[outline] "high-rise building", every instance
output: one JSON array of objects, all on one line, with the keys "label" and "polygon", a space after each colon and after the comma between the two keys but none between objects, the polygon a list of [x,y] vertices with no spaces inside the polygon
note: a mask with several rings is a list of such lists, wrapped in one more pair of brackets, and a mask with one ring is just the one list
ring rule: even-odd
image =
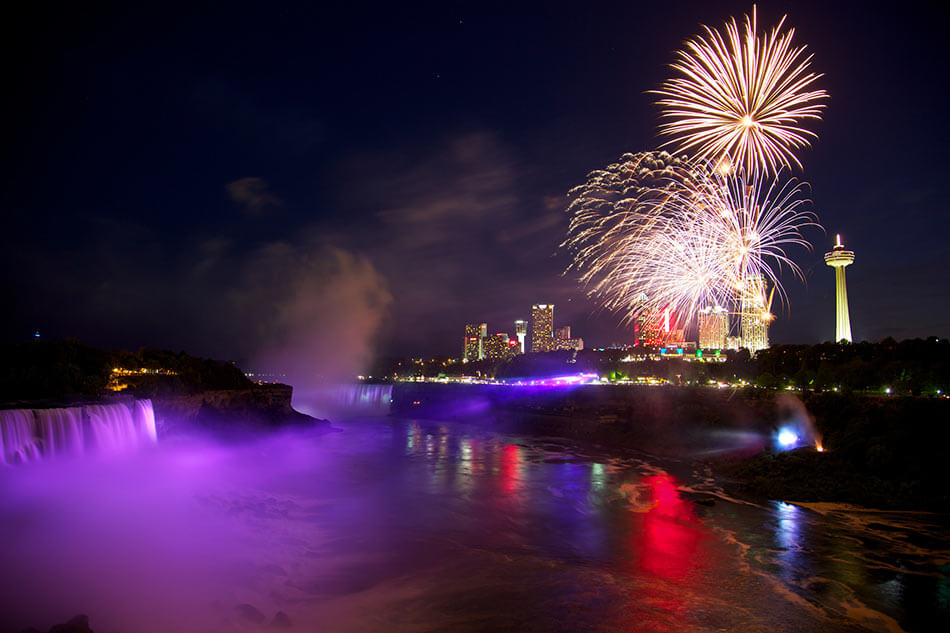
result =
[{"label": "high-rise building", "polygon": [[729,321],[728,312],[719,305],[712,307],[705,307],[699,310],[698,315],[699,345],[700,349],[726,349],[726,340],[729,334]]},{"label": "high-rise building", "polygon": [[641,312],[637,317],[635,323],[635,345],[660,346],[682,342],[685,338],[682,330],[671,327],[676,321],[675,316],[668,307],[662,311]]},{"label": "high-rise building", "polygon": [[463,362],[471,362],[484,359],[483,340],[487,335],[487,323],[478,324],[474,323],[465,324],[465,333],[463,345]]},{"label": "high-rise building", "polygon": [[526,339],[528,327],[527,321],[519,319],[515,321],[515,332],[520,349],[520,353],[524,354],[526,351]]},{"label": "high-rise building", "polygon": [[536,353],[550,351],[553,346],[554,304],[534,304],[531,310],[531,351]]},{"label": "high-rise building", "polygon": [[487,336],[483,338],[483,349],[485,358],[491,360],[506,360],[518,354],[518,343],[516,339],[511,339],[507,333],[498,333],[492,336]]},{"label": "high-rise building", "polygon": [[752,354],[769,347],[768,329],[772,316],[766,303],[765,288],[765,280],[761,277],[753,277],[746,280],[741,290],[740,299],[739,321],[740,329],[740,344]]},{"label": "high-rise building", "polygon": [[836,243],[831,252],[825,254],[824,258],[827,265],[835,269],[836,291],[836,312],[835,343],[844,340],[848,342],[852,341],[845,277],[845,267],[854,262],[854,252],[845,250],[840,235],[836,235]]},{"label": "high-rise building", "polygon": [[582,338],[556,338],[552,340],[552,350],[569,350],[580,351],[584,349],[584,343]]},{"label": "high-rise building", "polygon": [[571,338],[571,325],[565,325],[557,329],[552,344],[552,350],[571,350],[580,351],[584,349],[583,338]]}]

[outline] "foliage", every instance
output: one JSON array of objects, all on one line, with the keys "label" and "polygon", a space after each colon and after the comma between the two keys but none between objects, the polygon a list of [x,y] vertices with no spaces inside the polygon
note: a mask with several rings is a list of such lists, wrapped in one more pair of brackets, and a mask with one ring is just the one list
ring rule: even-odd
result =
[{"label": "foliage", "polygon": [[97,398],[106,391],[113,368],[136,370],[144,369],[161,370],[167,373],[122,377],[134,394],[150,396],[164,394],[193,393],[208,389],[226,389],[247,388],[252,384],[237,367],[232,364],[190,356],[184,353],[142,348],[137,352],[100,350],[73,339],[61,340],[35,341],[0,348],[0,401],[37,400],[45,399],[58,400]]}]

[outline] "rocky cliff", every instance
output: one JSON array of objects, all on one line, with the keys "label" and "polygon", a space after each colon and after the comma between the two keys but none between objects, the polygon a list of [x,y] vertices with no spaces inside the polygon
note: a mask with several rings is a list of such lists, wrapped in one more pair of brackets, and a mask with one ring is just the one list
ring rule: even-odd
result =
[{"label": "rocky cliff", "polygon": [[207,390],[195,394],[159,397],[153,400],[159,434],[163,435],[196,428],[217,433],[240,432],[249,430],[275,428],[291,425],[328,424],[326,420],[319,420],[294,410],[291,405],[293,391],[291,386],[281,384],[255,385],[246,389]]}]

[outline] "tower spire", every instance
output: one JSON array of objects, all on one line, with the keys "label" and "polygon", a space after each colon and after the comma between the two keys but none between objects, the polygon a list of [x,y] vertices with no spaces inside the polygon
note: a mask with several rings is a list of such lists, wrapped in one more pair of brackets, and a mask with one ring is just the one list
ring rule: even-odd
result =
[{"label": "tower spire", "polygon": [[836,234],[836,243],[831,252],[826,253],[824,257],[827,265],[835,269],[836,289],[836,319],[835,342],[843,341],[852,342],[845,276],[845,267],[854,262],[854,252],[845,250],[839,234]]}]

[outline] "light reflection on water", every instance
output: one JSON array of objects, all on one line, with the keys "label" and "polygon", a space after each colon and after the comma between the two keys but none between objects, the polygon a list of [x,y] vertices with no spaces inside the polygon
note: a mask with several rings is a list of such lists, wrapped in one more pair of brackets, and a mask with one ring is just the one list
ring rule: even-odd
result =
[{"label": "light reflection on water", "polygon": [[[631,459],[565,452],[557,442],[495,437],[470,427],[452,428],[415,422],[406,423],[407,438],[437,434],[444,445],[448,435],[462,434],[454,448],[440,452],[436,459],[454,464],[458,477],[442,483],[456,493],[477,500],[478,486],[493,481],[482,493],[493,495],[492,509],[506,514],[506,528],[525,526],[523,538],[555,555],[576,557],[644,579],[653,579],[658,596],[653,607],[681,616],[687,611],[682,598],[715,595],[723,589],[762,591],[761,585],[728,578],[723,584],[716,580],[751,563],[753,570],[783,584],[780,591],[766,596],[762,609],[783,615],[795,606],[806,607],[792,617],[819,622],[825,630],[859,628],[894,630],[896,617],[913,630],[930,630],[929,617],[944,623],[950,608],[939,600],[940,588],[946,586],[946,576],[939,573],[932,589],[937,600],[922,617],[908,617],[907,607],[899,603],[904,584],[902,578],[876,579],[868,571],[881,566],[868,539],[874,535],[854,533],[799,505],[773,501],[762,507],[738,507],[721,500],[711,508],[697,506],[681,494],[681,482],[669,473]],[[724,529],[751,549],[727,552],[718,533]],[[411,438],[406,453],[411,457],[434,458],[413,450]],[[724,596],[723,601],[737,600],[738,596]],[[654,612],[646,621],[657,623]],[[745,604],[736,613],[748,612]]]},{"label": "light reflection on water", "polygon": [[[916,552],[880,540],[873,521],[781,503],[760,506],[727,502],[712,484],[691,481],[690,466],[613,451],[584,449],[565,441],[507,436],[460,424],[378,419],[348,422],[341,433],[303,437],[291,435],[240,447],[167,447],[124,465],[77,464],[69,477],[65,465],[8,472],[0,480],[0,539],[6,544],[4,573],[17,578],[27,600],[14,591],[3,598],[34,619],[15,623],[48,628],[54,621],[37,621],[35,613],[89,612],[94,630],[256,630],[234,612],[234,605],[248,603],[269,617],[278,610],[288,613],[296,630],[384,631],[549,631],[886,630],[895,617],[910,630],[928,630],[947,621],[947,580],[927,558],[947,546],[946,532],[935,531],[934,543]],[[62,553],[73,568],[88,570],[80,587],[62,572]],[[120,581],[99,571],[105,564],[124,570]],[[115,543],[112,534],[129,534],[114,557]],[[900,573],[898,565],[912,565],[919,574]]]}]

